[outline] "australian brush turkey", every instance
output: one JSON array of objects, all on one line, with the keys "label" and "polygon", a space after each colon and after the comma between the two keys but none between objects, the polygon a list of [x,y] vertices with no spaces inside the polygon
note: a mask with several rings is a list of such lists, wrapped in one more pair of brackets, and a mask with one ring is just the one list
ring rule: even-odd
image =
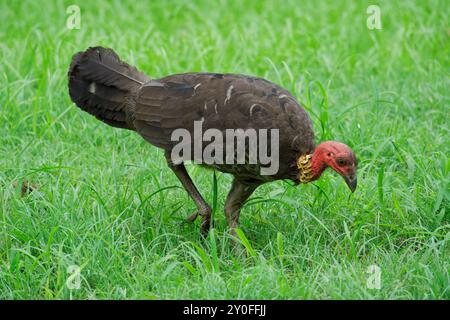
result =
[{"label": "australian brush turkey", "polygon": [[[278,140],[268,143],[268,148],[271,152],[277,148],[279,153],[277,171],[270,174],[262,174],[262,169],[268,164],[258,160],[254,163],[248,163],[250,144],[245,146],[245,162],[238,164],[228,161],[202,162],[204,166],[234,175],[234,180],[225,204],[225,214],[233,235],[238,222],[241,207],[257,187],[264,183],[280,179],[289,179],[297,183],[307,183],[318,179],[329,166],[343,177],[350,189],[354,191],[357,184],[356,171],[357,161],[354,153],[347,145],[333,141],[327,141],[315,146],[311,119],[305,110],[287,90],[264,79],[235,74],[199,73],[177,74],[158,79],[151,79],[133,67],[120,60],[113,50],[100,47],[94,47],[74,55],[68,72],[70,97],[77,106],[111,126],[135,131],[152,144],[165,150],[168,165],[178,178],[196,205],[197,211],[186,219],[193,222],[199,214],[202,218],[202,232],[207,233],[210,227],[211,208],[203,198],[189,176],[182,161],[173,161],[171,156],[177,142],[171,136],[177,128],[193,134],[196,121],[201,121],[203,130],[213,129],[220,133],[230,129],[278,130]],[[219,144],[224,150],[215,149],[215,153],[225,156],[231,152]],[[190,159],[196,161],[195,151],[186,153]],[[198,138],[188,143],[193,150]],[[207,147],[203,140],[200,144],[201,151]]]}]

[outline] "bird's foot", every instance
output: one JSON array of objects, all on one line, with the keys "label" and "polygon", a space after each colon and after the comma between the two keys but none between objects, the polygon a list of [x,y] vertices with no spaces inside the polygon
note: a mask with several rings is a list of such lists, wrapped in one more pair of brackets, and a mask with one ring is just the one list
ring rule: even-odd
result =
[{"label": "bird's foot", "polygon": [[198,210],[197,212],[196,210],[195,212],[188,216],[186,219],[187,222],[194,222],[198,216],[199,214]]},{"label": "bird's foot", "polygon": [[202,217],[201,226],[201,234],[206,237],[210,229],[211,225],[211,209],[209,208],[204,208],[206,209],[198,210],[196,211],[187,217],[186,220],[188,222],[193,222],[197,219],[198,215]]},{"label": "bird's foot", "polygon": [[201,225],[201,234],[205,237],[207,236],[211,226],[211,211],[210,209],[206,211],[208,212],[203,212],[203,214],[201,214],[202,218]]}]

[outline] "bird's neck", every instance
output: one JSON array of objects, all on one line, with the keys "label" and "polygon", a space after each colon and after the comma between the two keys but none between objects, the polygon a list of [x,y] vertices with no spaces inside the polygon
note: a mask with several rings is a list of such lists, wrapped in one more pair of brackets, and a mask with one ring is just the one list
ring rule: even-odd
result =
[{"label": "bird's neck", "polygon": [[321,153],[316,149],[314,153],[300,156],[297,161],[297,165],[299,172],[298,178],[301,183],[307,183],[319,179],[320,177],[327,167],[327,165],[324,160]]}]

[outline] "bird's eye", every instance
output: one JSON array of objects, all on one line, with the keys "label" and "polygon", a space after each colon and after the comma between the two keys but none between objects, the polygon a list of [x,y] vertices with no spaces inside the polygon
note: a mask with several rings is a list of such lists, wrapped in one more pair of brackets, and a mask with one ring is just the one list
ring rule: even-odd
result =
[{"label": "bird's eye", "polygon": [[340,166],[344,166],[346,162],[344,162],[346,161],[342,159],[338,159],[337,162]]}]

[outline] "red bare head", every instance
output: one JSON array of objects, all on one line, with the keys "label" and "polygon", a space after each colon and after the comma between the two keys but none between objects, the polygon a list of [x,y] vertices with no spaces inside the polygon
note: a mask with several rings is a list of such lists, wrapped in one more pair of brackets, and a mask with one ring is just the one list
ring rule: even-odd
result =
[{"label": "red bare head", "polygon": [[356,174],[357,168],[357,162],[355,154],[348,146],[342,143],[334,141],[326,141],[317,146],[314,152],[311,160],[312,164],[311,164],[313,180],[318,179],[326,168],[330,167],[335,171],[342,176],[349,187],[354,192],[357,185],[357,178]]}]

